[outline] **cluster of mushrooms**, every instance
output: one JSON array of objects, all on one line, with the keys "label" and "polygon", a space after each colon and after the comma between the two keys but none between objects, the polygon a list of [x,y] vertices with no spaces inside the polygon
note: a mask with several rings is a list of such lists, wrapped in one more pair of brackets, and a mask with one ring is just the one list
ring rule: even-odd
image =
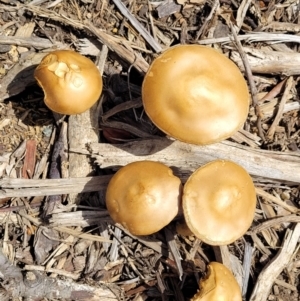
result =
[{"label": "cluster of mushrooms", "polygon": [[[106,198],[107,208],[114,222],[119,223],[134,235],[149,235],[162,229],[183,211],[185,223],[178,226],[179,233],[191,233],[206,243],[212,245],[225,245],[233,242],[245,234],[253,221],[256,204],[255,188],[252,179],[245,169],[232,161],[224,160],[215,160],[195,170],[184,185],[169,167],[159,162],[147,161],[137,161],[120,168],[113,176],[107,187]],[[219,142],[231,136],[242,127],[247,117],[249,108],[249,91],[243,76],[237,66],[224,55],[211,48],[198,45],[180,45],[169,48],[154,60],[145,76],[142,87],[142,98],[145,111],[156,126],[171,137],[187,143],[203,145]],[[64,50],[49,53],[35,70],[35,76],[45,95],[45,103],[51,110],[63,114],[76,114],[86,111],[97,101],[102,91],[102,77],[93,62],[73,51]],[[242,299],[239,287],[232,273],[222,264],[214,262],[209,264],[207,277],[201,280],[199,292],[193,297],[192,301],[227,300],[238,301]],[[51,88],[54,81],[57,89]]]},{"label": "cluster of mushrooms", "polygon": [[[254,217],[256,202],[255,188],[252,179],[245,169],[230,160],[215,160],[199,168],[188,178],[187,182],[183,185],[178,177],[174,175],[172,169],[160,162],[146,161],[133,162],[119,169],[113,176],[107,187],[106,198],[106,205],[111,217],[115,222],[120,224],[135,235],[147,235],[152,234],[160,230],[172,221],[180,212],[182,207],[186,228],[189,235],[193,234],[204,242],[211,245],[225,245],[233,242],[244,234],[250,226]],[[240,288],[231,272],[222,264],[214,262],[209,264],[207,278],[200,280],[200,291],[193,297],[192,301],[215,301],[219,300],[242,301]],[[182,235],[182,231],[177,231]]]}]

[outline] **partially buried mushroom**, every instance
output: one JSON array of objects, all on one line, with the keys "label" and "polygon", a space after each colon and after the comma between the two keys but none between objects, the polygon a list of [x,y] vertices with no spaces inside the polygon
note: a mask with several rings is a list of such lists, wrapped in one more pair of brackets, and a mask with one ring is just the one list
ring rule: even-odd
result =
[{"label": "partially buried mushroom", "polygon": [[46,55],[36,69],[34,75],[38,83],[42,88],[44,92],[44,102],[51,110],[57,113],[70,115],[82,113],[90,108],[98,99],[102,91],[103,84],[101,75],[95,64],[89,59],[74,51],[68,50],[57,50]]},{"label": "partially buried mushroom", "polygon": [[109,213],[112,219],[126,228],[130,232],[135,235],[147,235],[155,233],[171,222],[178,213],[181,202],[182,187],[180,179],[174,175],[171,169],[162,163],[150,161],[137,161],[129,164],[123,167],[116,172],[108,184],[106,195],[106,205]]},{"label": "partially buried mushroom", "polygon": [[199,286],[199,290],[190,301],[242,301],[242,296],[240,288],[234,276],[228,268],[224,265],[220,263],[216,262],[211,262],[208,266],[208,272],[205,278],[201,279]]},{"label": "partially buried mushroom", "polygon": [[236,65],[223,54],[213,48],[197,45],[180,45],[169,48],[154,60],[150,66],[144,79],[142,87],[142,98],[145,111],[154,124],[165,133],[174,138],[184,142],[203,145],[218,142],[231,136],[242,127],[247,117],[249,108],[249,92],[245,79]]},{"label": "partially buried mushroom", "polygon": [[182,201],[184,217],[188,227],[194,235],[206,243],[212,245],[224,245],[229,244],[244,235],[250,226],[254,217],[256,205],[256,194],[254,185],[251,177],[245,169],[239,165],[231,161],[225,160],[215,160],[197,169],[188,179],[183,188],[183,196]]}]

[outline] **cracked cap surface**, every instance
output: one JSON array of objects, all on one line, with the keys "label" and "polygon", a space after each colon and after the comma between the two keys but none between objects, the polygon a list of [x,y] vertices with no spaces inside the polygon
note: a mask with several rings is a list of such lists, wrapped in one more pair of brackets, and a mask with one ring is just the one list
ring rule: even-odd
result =
[{"label": "cracked cap surface", "polygon": [[62,114],[72,115],[81,113],[87,110],[98,100],[103,88],[102,77],[95,64],[89,59],[74,51],[68,50],[61,50],[52,52],[45,56],[35,70],[34,75],[38,83],[42,88],[44,92],[44,103],[53,111]]}]

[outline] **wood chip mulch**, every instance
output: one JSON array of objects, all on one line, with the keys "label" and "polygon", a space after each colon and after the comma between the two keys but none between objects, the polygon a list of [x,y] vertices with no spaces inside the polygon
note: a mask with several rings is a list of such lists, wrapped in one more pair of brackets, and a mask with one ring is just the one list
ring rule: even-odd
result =
[{"label": "wood chip mulch", "polygon": [[[0,0],[0,300],[105,300],[148,300],[179,301],[190,300],[199,288],[199,280],[206,275],[208,262],[219,261],[229,267],[239,283],[244,301],[300,301],[300,109],[299,92],[300,56],[299,52],[300,12],[299,1],[291,0],[209,0],[131,0],[52,0]],[[177,234],[175,228],[179,217],[158,233],[144,237],[136,237],[119,225],[113,223],[105,207],[105,190],[111,177],[117,169],[140,158],[159,161],[173,167],[175,172],[184,182],[195,169],[209,161],[220,158],[232,160],[246,167],[254,180],[257,196],[257,208],[252,226],[242,238],[227,246],[209,246],[195,237]],[[141,98],[141,85],[149,65],[160,52],[176,44],[200,44],[215,48],[235,62],[247,80],[252,99],[249,115],[243,129],[225,141],[202,147],[171,140],[155,127],[143,110]],[[43,92],[34,79],[33,71],[44,55],[56,49],[72,49],[92,59],[103,74],[104,90],[97,104],[81,115],[63,116],[51,112],[43,102]]]}]

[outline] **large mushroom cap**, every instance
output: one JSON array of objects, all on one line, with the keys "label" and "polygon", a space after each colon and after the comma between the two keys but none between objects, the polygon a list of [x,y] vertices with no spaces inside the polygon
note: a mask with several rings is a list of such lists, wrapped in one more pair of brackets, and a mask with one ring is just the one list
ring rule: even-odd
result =
[{"label": "large mushroom cap", "polygon": [[156,126],[168,135],[184,142],[203,145],[217,142],[227,138],[241,128],[247,118],[249,107],[249,95],[248,88],[243,76],[237,66],[223,54],[214,49],[205,46],[195,45],[179,45],[168,49],[154,60],[145,76],[142,88],[142,98],[146,113]]},{"label": "large mushroom cap", "polygon": [[150,161],[140,161],[128,164],[117,171],[108,184],[106,195],[106,204],[110,215],[115,222],[119,223],[135,235],[148,235],[158,231],[171,222],[171,221],[178,213],[181,200],[181,182],[179,178],[174,175],[171,169],[162,163]]},{"label": "large mushroom cap", "polygon": [[183,189],[183,199],[182,201],[185,220],[190,230],[200,239],[206,243],[212,245],[224,245],[229,244],[244,235],[252,223],[254,216],[256,204],[256,196],[254,184],[248,172],[242,167],[234,162],[223,160],[215,160],[197,169],[188,179]]},{"label": "large mushroom cap", "polygon": [[196,295],[190,301],[242,301],[242,296],[240,288],[234,276],[228,268],[224,265],[220,263],[216,262],[211,262],[208,266],[208,272],[206,278],[200,280],[200,288]]},{"label": "large mushroom cap", "polygon": [[45,94],[44,101],[47,106],[53,111],[59,113],[68,115],[81,113],[89,109],[98,99],[102,91],[103,84],[101,75],[95,64],[89,59],[74,51],[68,50],[61,50],[57,51],[54,51],[45,56],[37,67],[35,71],[34,75],[38,83],[42,88]]}]

